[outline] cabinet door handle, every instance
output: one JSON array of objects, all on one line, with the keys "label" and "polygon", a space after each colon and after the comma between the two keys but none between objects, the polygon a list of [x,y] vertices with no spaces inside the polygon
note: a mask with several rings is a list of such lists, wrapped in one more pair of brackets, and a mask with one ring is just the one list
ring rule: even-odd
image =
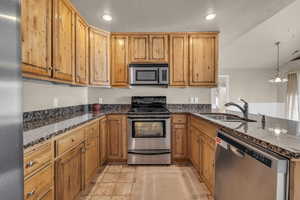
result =
[{"label": "cabinet door handle", "polygon": [[31,190],[33,191],[27,193],[27,197],[31,197],[32,196],[36,193],[36,189]]},{"label": "cabinet door handle", "polygon": [[36,164],[36,161],[30,161],[26,164],[26,168],[29,168]]}]

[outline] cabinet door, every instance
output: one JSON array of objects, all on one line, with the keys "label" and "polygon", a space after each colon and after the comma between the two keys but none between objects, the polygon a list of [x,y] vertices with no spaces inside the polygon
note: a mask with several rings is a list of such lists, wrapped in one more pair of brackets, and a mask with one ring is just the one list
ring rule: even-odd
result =
[{"label": "cabinet door", "polygon": [[126,124],[127,120],[126,121],[126,116],[120,115],[110,115],[107,122],[108,126],[108,159],[113,160],[122,160],[127,158],[127,128]]},{"label": "cabinet door", "polygon": [[75,19],[75,13],[73,8],[68,0],[54,0],[54,19],[53,32],[54,36],[53,45],[53,77],[60,80],[70,82],[74,82],[75,56],[74,58],[75,50],[75,25],[74,27]]},{"label": "cabinet door", "polygon": [[188,86],[189,82],[188,65],[188,39],[186,34],[174,34],[170,36],[170,85],[173,86]]},{"label": "cabinet door", "polygon": [[148,49],[149,39],[148,35],[133,35],[135,36],[130,36],[130,52],[131,50],[130,57],[130,61],[133,62],[146,62],[148,59]]},{"label": "cabinet door", "polygon": [[215,166],[214,168],[215,158],[215,151],[214,140],[206,136],[205,139],[203,147],[203,177],[206,184],[211,192],[213,192],[214,182],[214,174]]},{"label": "cabinet door", "polygon": [[76,31],[75,35],[76,35],[75,39],[76,43],[75,50],[75,61],[76,65],[75,70],[75,79],[76,83],[83,84],[88,84],[89,76],[88,77],[89,65],[89,57],[88,50],[89,52],[88,45],[88,26],[86,22],[78,15],[76,15]]},{"label": "cabinet door", "polygon": [[100,119],[100,162],[102,166],[106,161],[107,159],[107,128],[106,124],[107,120],[106,119],[102,119],[101,121]]},{"label": "cabinet door", "polygon": [[189,60],[190,66],[189,64],[190,76],[190,86],[215,86],[217,83],[217,79],[216,74],[217,76],[218,56],[218,52],[217,54],[218,49],[217,47],[218,39],[216,34],[194,34],[189,36]]},{"label": "cabinet door", "polygon": [[99,149],[98,142],[99,138],[93,138],[93,139],[94,140],[87,142],[86,146],[85,163],[86,161],[85,170],[85,183],[88,184],[89,182],[93,177],[99,165]]},{"label": "cabinet door", "polygon": [[51,36],[52,30],[51,26],[52,16],[52,0],[22,0],[21,9],[21,19],[22,21],[21,26],[22,48],[22,72],[39,76],[50,77],[52,73],[51,62]]},{"label": "cabinet door", "polygon": [[55,179],[56,183],[55,182],[56,192],[56,199],[63,200],[73,200],[77,198],[78,194],[82,191],[83,187],[83,178],[84,176],[83,171],[84,167],[83,150],[83,145],[80,145],[63,156],[57,160],[55,162],[55,171],[56,171],[55,175],[56,175]]},{"label": "cabinet door", "polygon": [[186,125],[184,124],[174,124],[172,130],[172,154],[174,159],[186,159],[187,153],[187,134]]},{"label": "cabinet door", "polygon": [[109,45],[110,43],[109,34],[93,28],[90,28],[90,46],[90,82],[92,85],[101,86],[106,86],[110,85],[110,73],[109,66],[110,68],[109,61]]},{"label": "cabinet door", "polygon": [[168,35],[153,34],[155,35],[149,35],[150,50],[149,59],[150,61],[159,62],[168,62]]},{"label": "cabinet door", "polygon": [[124,87],[128,86],[128,36],[123,36],[117,35],[119,36],[112,36],[111,48],[112,56],[112,60],[111,65],[112,63],[111,70],[111,82],[112,86],[117,87]]},{"label": "cabinet door", "polygon": [[198,171],[200,170],[201,152],[201,146],[200,139],[199,135],[198,130],[192,127],[191,130],[191,159],[193,164]]}]

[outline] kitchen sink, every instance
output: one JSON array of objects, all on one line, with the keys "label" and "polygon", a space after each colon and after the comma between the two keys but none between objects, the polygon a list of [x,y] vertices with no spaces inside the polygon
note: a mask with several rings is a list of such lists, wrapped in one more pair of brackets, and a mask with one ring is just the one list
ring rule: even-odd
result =
[{"label": "kitchen sink", "polygon": [[255,120],[247,119],[242,118],[236,115],[224,113],[205,113],[207,114],[202,114],[205,116],[209,118],[226,122],[256,122]]}]

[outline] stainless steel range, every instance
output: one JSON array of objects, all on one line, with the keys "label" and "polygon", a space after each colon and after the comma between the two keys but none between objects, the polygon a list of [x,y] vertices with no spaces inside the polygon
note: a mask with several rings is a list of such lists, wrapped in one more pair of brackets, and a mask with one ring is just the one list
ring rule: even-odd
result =
[{"label": "stainless steel range", "polygon": [[171,164],[171,150],[170,117],[170,113],[166,107],[166,97],[162,96],[133,96],[131,104],[132,108],[129,112],[128,119],[129,134],[128,135],[128,164]]}]

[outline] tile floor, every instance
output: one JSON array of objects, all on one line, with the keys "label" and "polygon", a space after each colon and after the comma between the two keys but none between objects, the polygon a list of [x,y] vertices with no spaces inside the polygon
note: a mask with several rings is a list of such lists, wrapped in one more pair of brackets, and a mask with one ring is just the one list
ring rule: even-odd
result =
[{"label": "tile floor", "polygon": [[206,186],[200,182],[193,167],[188,165],[155,166],[138,166],[116,165],[108,165],[97,174],[92,182],[81,195],[80,200],[212,200]]}]

